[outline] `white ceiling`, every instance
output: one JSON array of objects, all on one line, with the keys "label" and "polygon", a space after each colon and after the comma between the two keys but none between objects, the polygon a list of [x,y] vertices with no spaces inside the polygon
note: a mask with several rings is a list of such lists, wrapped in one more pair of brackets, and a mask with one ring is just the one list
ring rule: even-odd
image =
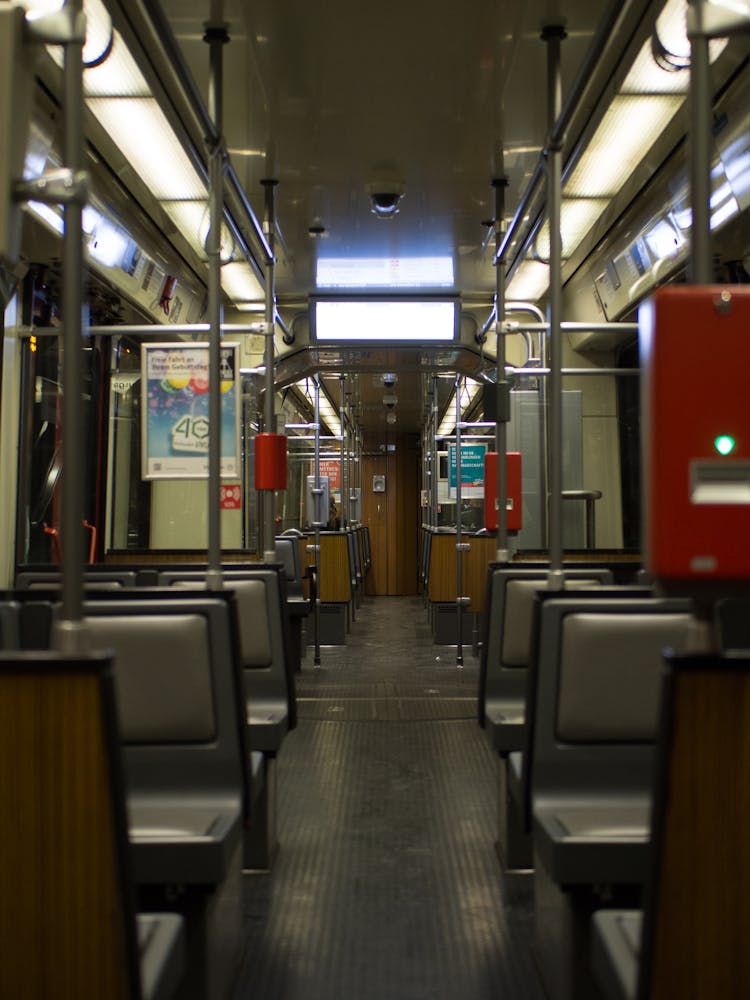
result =
[{"label": "white ceiling", "polygon": [[[435,0],[384,0],[376,6],[333,0],[324,3],[269,0],[204,3],[167,0],[163,6],[190,67],[203,92],[207,94],[208,48],[201,38],[209,17],[226,20],[231,41],[224,49],[225,75],[224,131],[232,160],[260,217],[263,213],[262,178],[278,179],[277,216],[282,239],[278,248],[277,290],[280,302],[302,300],[315,289],[315,255],[370,257],[450,254],[456,262],[456,289],[464,295],[492,296],[495,280],[491,254],[480,252],[493,211],[492,178],[504,173],[509,179],[506,214],[511,217],[540,153],[546,124],[546,46],[539,38],[542,25],[565,20],[569,36],[563,45],[564,90],[568,89],[604,10],[597,0],[475,0],[467,5]],[[371,215],[367,185],[382,180],[405,185],[399,216],[383,221]],[[325,237],[313,240],[307,230],[318,220],[326,229]]]},{"label": "white ceiling", "polygon": [[[496,282],[487,225],[494,212],[493,177],[507,176],[506,217],[511,219],[540,155],[547,123],[547,49],[539,34],[543,25],[565,23],[568,36],[562,48],[563,90],[569,90],[605,8],[598,0],[474,0],[465,4],[435,0],[385,0],[375,5],[336,0],[319,3],[284,0],[205,2],[165,0],[163,6],[189,67],[207,100],[209,55],[202,33],[208,19],[227,22],[230,41],[224,48],[224,132],[233,163],[259,218],[264,215],[263,177],[277,179],[276,199],[278,228],[276,286],[279,307],[302,308],[315,289],[316,256],[388,258],[449,255],[454,259],[455,290],[467,301],[491,304]],[[396,429],[418,430],[424,424],[426,380],[418,364],[400,365]],[[386,428],[382,392],[371,368],[357,378],[354,394],[360,401],[360,419],[367,428]],[[371,215],[368,186],[382,181],[405,191],[398,216],[383,220]],[[312,239],[307,230],[320,223],[326,235]],[[338,379],[330,379],[329,390],[338,402]],[[349,359],[347,372],[362,368],[356,359]]]}]

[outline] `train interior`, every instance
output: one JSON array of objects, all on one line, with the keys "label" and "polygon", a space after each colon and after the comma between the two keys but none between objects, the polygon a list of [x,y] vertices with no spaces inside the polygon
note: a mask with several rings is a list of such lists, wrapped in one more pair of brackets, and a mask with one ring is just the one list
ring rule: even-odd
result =
[{"label": "train interior", "polygon": [[[0,936],[15,941],[15,961],[0,964],[0,995],[296,1000],[460,998],[587,1000],[748,996],[750,960],[737,945],[750,929],[747,847],[749,750],[742,735],[750,682],[747,600],[750,427],[743,332],[750,308],[750,6],[743,0],[479,0],[474,4],[310,4],[228,0],[16,0],[0,5],[0,298],[0,703],[2,814],[27,817],[0,827]],[[38,768],[70,804],[57,838],[18,836],[24,823],[57,823],[31,801]],[[38,869],[23,921],[9,903],[26,867]],[[106,763],[103,780],[71,781],[75,753]],[[79,831],[92,801],[108,816],[90,845]],[[83,887],[101,884],[113,895],[103,916]]]}]

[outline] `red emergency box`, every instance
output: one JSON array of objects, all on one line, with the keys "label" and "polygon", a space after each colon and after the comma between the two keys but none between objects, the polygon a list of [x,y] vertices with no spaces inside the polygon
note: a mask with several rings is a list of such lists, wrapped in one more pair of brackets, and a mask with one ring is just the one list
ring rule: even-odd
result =
[{"label": "red emergency box", "polygon": [[[521,530],[522,524],[521,475],[521,452],[508,452],[506,456],[507,518],[506,523],[508,532]],[[498,456],[496,452],[486,452],[484,460],[484,488],[485,492],[484,515],[485,528],[489,531],[496,531],[498,527],[497,484],[497,460]]]},{"label": "red emergency box", "polygon": [[642,426],[645,560],[651,574],[666,583],[696,582],[716,584],[750,579],[750,288],[739,286],[672,286],[658,291],[639,311],[640,362],[642,373]]}]

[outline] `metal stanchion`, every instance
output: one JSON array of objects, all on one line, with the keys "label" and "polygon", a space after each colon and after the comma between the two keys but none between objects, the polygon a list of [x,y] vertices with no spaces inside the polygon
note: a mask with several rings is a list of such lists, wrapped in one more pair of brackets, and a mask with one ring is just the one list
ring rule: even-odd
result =
[{"label": "metal stanchion", "polygon": [[561,334],[562,300],[561,271],[562,262],[561,213],[561,186],[562,140],[554,141],[555,125],[560,115],[562,87],[560,55],[561,42],[565,37],[565,30],[556,24],[545,28],[542,36],[548,47],[548,111],[549,133],[547,147],[547,172],[550,249],[550,278],[548,315],[550,380],[547,430],[549,473],[549,549],[550,565],[547,584],[550,590],[564,589],[562,529],[562,454],[563,444],[562,421],[562,338]]},{"label": "metal stanchion", "polygon": [[209,113],[217,136],[208,150],[209,168],[209,199],[210,225],[206,247],[208,259],[209,376],[208,491],[208,541],[206,585],[209,590],[220,590],[222,586],[221,547],[221,401],[220,378],[221,328],[223,313],[221,297],[221,231],[223,219],[223,180],[226,158],[222,137],[223,101],[223,46],[229,41],[225,24],[206,24],[204,39],[210,46]]},{"label": "metal stanchion", "polygon": [[[63,425],[62,508],[62,615],[55,631],[54,645],[62,652],[74,655],[86,651],[88,645],[83,617],[83,570],[84,548],[83,510],[85,469],[83,447],[82,353],[83,335],[83,268],[82,214],[86,196],[83,188],[64,204],[63,291],[63,396],[62,403]],[[68,0],[64,11],[69,12],[71,36],[64,45],[65,161],[72,178],[84,168],[82,55],[85,32],[81,0]]]}]

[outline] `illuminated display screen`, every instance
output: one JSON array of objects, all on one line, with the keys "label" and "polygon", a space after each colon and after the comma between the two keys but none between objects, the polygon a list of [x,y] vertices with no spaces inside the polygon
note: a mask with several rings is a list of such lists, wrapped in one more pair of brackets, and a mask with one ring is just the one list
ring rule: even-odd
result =
[{"label": "illuminated display screen", "polygon": [[311,326],[313,338],[318,342],[430,342],[455,340],[458,328],[458,304],[457,300],[339,299],[324,300],[319,299],[312,302]]},{"label": "illuminated display screen", "polygon": [[435,256],[431,257],[362,258],[321,257],[317,262],[316,281],[318,288],[349,288],[354,289],[377,288],[387,289],[430,288],[450,288],[454,282],[454,265],[452,256]]}]

